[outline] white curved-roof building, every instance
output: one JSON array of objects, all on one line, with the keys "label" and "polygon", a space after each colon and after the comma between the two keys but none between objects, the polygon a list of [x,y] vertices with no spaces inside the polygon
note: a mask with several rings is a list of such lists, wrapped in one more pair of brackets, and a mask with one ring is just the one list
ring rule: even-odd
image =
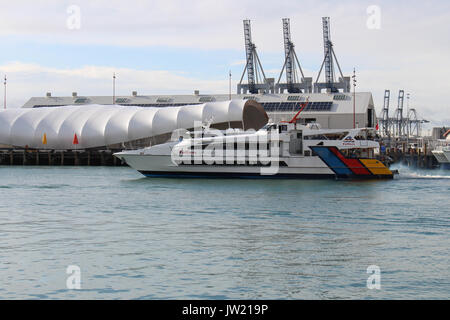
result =
[{"label": "white curved-roof building", "polygon": [[[267,122],[267,115],[262,107],[254,101],[235,100],[164,108],[110,105],[90,105],[76,106],[11,109],[0,112],[0,144],[42,149],[54,149],[95,148],[125,143],[170,134],[175,130],[181,128],[189,129],[193,128],[195,120],[205,122],[212,119],[212,125],[219,128],[232,127],[251,128],[258,129]],[[76,147],[73,142],[75,133],[79,143]],[[46,138],[46,143],[44,143],[44,133]]]}]

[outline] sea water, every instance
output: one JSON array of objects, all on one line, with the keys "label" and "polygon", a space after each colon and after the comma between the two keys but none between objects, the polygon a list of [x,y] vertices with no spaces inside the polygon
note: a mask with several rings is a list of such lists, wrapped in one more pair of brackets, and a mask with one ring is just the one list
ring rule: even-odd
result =
[{"label": "sea water", "polygon": [[0,299],[297,299],[450,299],[449,249],[450,245],[450,171],[416,171],[400,167],[400,176],[394,180],[378,181],[238,180],[212,179],[167,179],[145,178],[129,167],[0,167]]}]

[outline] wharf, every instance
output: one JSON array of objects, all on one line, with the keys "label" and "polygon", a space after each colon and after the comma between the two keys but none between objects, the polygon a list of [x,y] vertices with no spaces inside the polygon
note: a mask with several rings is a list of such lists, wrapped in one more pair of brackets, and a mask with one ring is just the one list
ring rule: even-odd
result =
[{"label": "wharf", "polygon": [[0,165],[33,165],[66,166],[127,166],[121,160],[113,156],[113,153],[118,152],[123,150],[113,150],[109,149],[105,150],[48,150],[26,149],[0,149]]},{"label": "wharf", "polygon": [[395,164],[401,164],[410,167],[422,169],[436,169],[440,167],[439,163],[430,150],[425,147],[424,149],[417,148],[417,149],[409,148],[411,149],[401,148],[386,148],[385,152],[380,155],[380,160],[390,165]]},{"label": "wharf", "polygon": [[[27,149],[4,148],[0,150],[0,165],[19,165],[70,166],[127,166],[121,160],[113,156],[113,153],[122,151],[121,149],[87,150],[49,150]],[[414,149],[394,148],[386,148],[385,152],[380,155],[379,159],[388,165],[399,163],[411,167],[426,169],[432,169],[439,168],[439,163],[429,150]]]}]

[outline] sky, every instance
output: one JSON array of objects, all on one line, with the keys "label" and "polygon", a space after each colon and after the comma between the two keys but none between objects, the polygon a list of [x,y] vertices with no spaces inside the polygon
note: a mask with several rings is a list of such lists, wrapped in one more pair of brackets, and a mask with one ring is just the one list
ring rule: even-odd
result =
[{"label": "sky", "polygon": [[398,92],[401,88],[410,94],[409,107],[416,109],[420,117],[432,121],[432,126],[450,125],[449,103],[444,95],[450,91],[450,1],[379,1],[349,0],[333,1],[285,0],[270,1],[242,0],[146,0],[108,0],[71,1],[59,0],[0,0],[0,77],[7,76],[7,108],[21,107],[31,96],[44,96],[47,91],[54,96],[69,96],[74,90],[80,95],[112,95],[112,74],[116,72],[116,95],[130,95],[133,90],[141,94],[191,94],[195,90],[205,93],[228,93],[228,74],[231,69],[234,91],[241,76],[245,63],[245,55],[242,19],[250,19],[252,24],[252,37],[267,76],[278,78],[284,61],[282,18],[290,18],[292,38],[305,75],[316,78],[323,59],[322,16],[329,16],[331,20],[331,38],[344,75],[350,76],[355,68],[357,77],[356,91],[372,91],[378,115],[382,109],[384,89],[391,90],[391,114],[396,109]]}]

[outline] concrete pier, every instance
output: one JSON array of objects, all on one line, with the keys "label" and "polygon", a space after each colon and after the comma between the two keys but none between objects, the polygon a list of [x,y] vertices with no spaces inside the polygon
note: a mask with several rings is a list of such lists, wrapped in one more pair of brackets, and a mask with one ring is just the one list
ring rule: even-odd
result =
[{"label": "concrete pier", "polygon": [[394,164],[399,163],[411,167],[422,169],[435,169],[440,167],[439,163],[432,153],[425,147],[423,152],[419,149],[407,149],[404,147],[400,148],[387,148],[385,154],[380,156],[380,160],[386,163]]},{"label": "concrete pier", "polygon": [[113,153],[121,151],[122,150],[54,150],[18,149],[0,149],[0,165],[23,165],[32,166],[36,165],[47,166],[117,166],[127,166],[114,156]]},{"label": "concrete pier", "polygon": [[[0,165],[37,165],[50,166],[54,165],[61,166],[127,166],[111,154],[115,153],[123,150],[57,150],[16,149],[0,149]],[[404,145],[399,148],[386,148],[386,152],[378,158],[386,164],[391,164],[400,163],[407,166],[428,169],[439,168],[439,164],[428,148],[424,148],[423,152],[418,149],[407,149]]]}]

